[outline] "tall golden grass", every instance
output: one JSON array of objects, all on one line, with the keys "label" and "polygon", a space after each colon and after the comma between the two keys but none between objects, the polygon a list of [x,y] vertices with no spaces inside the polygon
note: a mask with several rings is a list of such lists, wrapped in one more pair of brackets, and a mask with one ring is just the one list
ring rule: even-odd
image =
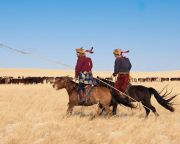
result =
[{"label": "tall golden grass", "polygon": [[[168,111],[158,104],[154,98],[152,98],[152,102],[160,115],[157,119],[151,112],[148,119],[144,119],[145,112],[142,106],[138,109],[132,110],[118,105],[118,115],[108,119],[102,116],[91,120],[92,115],[96,113],[97,108],[96,106],[86,107],[75,107],[72,117],[66,117],[66,112],[68,100],[68,96],[65,90],[56,91],[50,84],[26,85],[19,84],[21,85],[0,85],[0,144],[179,144],[180,140],[180,105],[175,105],[176,111],[172,113]],[[173,87],[173,93],[180,93],[180,82],[168,82],[164,83],[156,82],[151,83],[142,83],[143,85],[153,87],[160,91],[167,83],[169,90]],[[65,75],[67,72],[56,71],[48,73],[47,71],[42,70],[41,73],[32,70],[26,73],[19,70],[19,75],[26,75],[34,76],[34,74],[43,75]],[[97,72],[97,75],[108,76],[110,73]],[[175,103],[180,104],[180,98],[176,97]],[[8,74],[14,76],[18,76],[13,71]],[[7,73],[0,72],[5,75],[7,75]]]}]

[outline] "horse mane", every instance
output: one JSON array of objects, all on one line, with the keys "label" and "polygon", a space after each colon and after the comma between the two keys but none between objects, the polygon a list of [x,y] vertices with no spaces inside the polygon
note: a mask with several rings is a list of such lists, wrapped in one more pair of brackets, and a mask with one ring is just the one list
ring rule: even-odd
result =
[{"label": "horse mane", "polygon": [[70,83],[71,82],[73,85],[74,83],[76,88],[78,85],[79,84],[74,81],[73,82],[73,78],[68,76],[67,77]]}]

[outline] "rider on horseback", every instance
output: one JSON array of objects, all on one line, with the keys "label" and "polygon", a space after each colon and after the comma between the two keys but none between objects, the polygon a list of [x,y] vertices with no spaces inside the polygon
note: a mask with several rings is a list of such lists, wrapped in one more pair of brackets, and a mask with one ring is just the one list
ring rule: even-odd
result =
[{"label": "rider on horseback", "polygon": [[92,49],[94,48],[92,46],[91,50],[85,50],[82,48],[78,48],[76,49],[77,59],[78,57],[75,69],[75,78],[79,80],[78,93],[79,91],[80,104],[82,104],[86,101],[86,97],[84,93],[85,89],[85,85],[91,85],[93,84],[92,71],[93,64],[91,58],[87,57],[86,56],[86,52],[93,53]]},{"label": "rider on horseback", "polygon": [[114,71],[113,76],[117,76],[118,75],[117,79],[114,86],[115,86],[115,88],[124,93],[126,91],[129,81],[129,73],[131,69],[131,67],[132,67],[130,62],[129,59],[123,56],[122,53],[127,53],[130,51],[123,51],[120,49],[115,49],[113,52],[114,55],[116,59],[115,58]]}]

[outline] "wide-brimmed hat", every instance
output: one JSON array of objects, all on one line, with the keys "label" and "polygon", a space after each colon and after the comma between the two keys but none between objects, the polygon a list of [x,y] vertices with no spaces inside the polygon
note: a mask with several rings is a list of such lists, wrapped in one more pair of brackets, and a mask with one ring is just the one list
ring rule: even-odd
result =
[{"label": "wide-brimmed hat", "polygon": [[130,50],[124,51],[118,48],[116,49],[114,49],[113,54],[116,55],[121,55],[123,53],[128,53],[129,51]]},{"label": "wide-brimmed hat", "polygon": [[92,48],[88,50],[84,50],[82,46],[81,48],[77,48],[76,51],[78,53],[83,54],[88,53],[92,53],[90,54],[95,53],[93,51],[93,47],[90,47]]},{"label": "wide-brimmed hat", "polygon": [[85,50],[82,48],[78,48],[77,47],[76,52],[81,54],[85,54]]}]

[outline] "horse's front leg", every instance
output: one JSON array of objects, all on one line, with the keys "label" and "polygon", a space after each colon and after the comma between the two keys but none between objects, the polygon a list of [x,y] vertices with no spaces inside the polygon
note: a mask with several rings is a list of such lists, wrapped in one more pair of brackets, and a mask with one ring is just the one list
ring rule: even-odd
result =
[{"label": "horse's front leg", "polygon": [[73,104],[69,103],[68,104],[68,108],[66,114],[68,115],[72,115],[73,110],[74,106]]}]

